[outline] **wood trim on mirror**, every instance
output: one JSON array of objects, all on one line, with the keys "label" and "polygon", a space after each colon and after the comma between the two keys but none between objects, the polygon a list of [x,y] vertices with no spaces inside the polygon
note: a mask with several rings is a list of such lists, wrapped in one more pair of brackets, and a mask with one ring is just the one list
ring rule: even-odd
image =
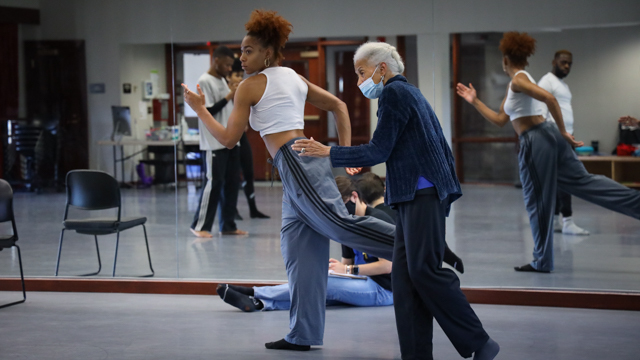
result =
[{"label": "wood trim on mirror", "polygon": [[[470,303],[481,304],[554,307],[640,311],[640,292],[606,292],[592,291],[513,289],[468,288],[461,288]],[[27,293],[33,291],[78,292],[133,293],[158,294],[205,295],[215,295],[216,286],[224,280],[182,280],[98,279],[60,278],[55,279],[47,278],[25,278]],[[0,283],[0,291],[21,291],[20,278],[1,278]],[[284,281],[225,281],[223,282],[241,286],[260,286],[279,285]]]}]

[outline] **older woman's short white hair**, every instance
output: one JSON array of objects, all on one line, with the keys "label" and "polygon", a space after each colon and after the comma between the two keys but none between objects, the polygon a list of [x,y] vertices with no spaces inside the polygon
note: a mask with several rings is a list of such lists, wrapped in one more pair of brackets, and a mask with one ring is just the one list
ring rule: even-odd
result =
[{"label": "older woman's short white hair", "polygon": [[367,42],[359,47],[355,53],[354,58],[354,64],[361,59],[366,59],[368,64],[372,66],[376,66],[383,62],[387,64],[387,66],[393,75],[403,74],[404,70],[404,64],[400,56],[395,47],[383,42]]}]

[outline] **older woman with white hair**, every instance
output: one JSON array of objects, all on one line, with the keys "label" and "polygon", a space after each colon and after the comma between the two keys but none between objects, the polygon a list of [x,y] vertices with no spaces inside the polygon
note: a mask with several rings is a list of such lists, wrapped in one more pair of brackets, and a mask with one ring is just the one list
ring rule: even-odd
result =
[{"label": "older woman with white hair", "polygon": [[362,45],[356,52],[354,58],[355,71],[359,79],[358,86],[368,99],[378,99],[378,125],[369,144],[351,147],[343,146],[326,146],[312,140],[302,139],[295,142],[291,149],[301,151],[301,156],[329,157],[333,167],[363,167],[385,162],[387,167],[385,202],[398,210],[393,260],[392,279],[397,328],[403,359],[432,359],[433,317],[436,319],[461,356],[470,357],[473,353],[474,359],[493,359],[499,351],[499,345],[488,336],[460,288],[459,280],[453,271],[442,267],[445,244],[445,219],[449,212],[451,203],[462,195],[458,179],[455,173],[453,157],[433,109],[418,89],[412,85],[401,75],[404,70],[402,59],[394,47],[386,43],[372,42]]}]

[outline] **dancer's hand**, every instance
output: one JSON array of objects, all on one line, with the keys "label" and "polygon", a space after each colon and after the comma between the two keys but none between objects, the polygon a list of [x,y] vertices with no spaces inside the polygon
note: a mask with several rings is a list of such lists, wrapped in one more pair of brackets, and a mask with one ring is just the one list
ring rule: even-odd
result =
[{"label": "dancer's hand", "polygon": [[348,167],[344,169],[346,171],[348,175],[352,176],[358,174],[362,169],[362,167]]},{"label": "dancer's hand", "polygon": [[562,135],[569,144],[573,146],[571,147],[579,147],[584,146],[584,142],[582,141],[576,141],[574,137],[574,136],[567,132],[564,132]]},{"label": "dancer's hand", "polygon": [[477,94],[475,89],[471,83],[470,82],[469,87],[466,86],[461,83],[458,83],[456,87],[456,93],[460,96],[466,101],[471,104],[477,99]]},{"label": "dancer's hand", "polygon": [[329,270],[331,270],[336,273],[345,274],[346,272],[346,265],[336,259],[330,258],[329,261]]},{"label": "dancer's hand", "polygon": [[637,119],[630,116],[622,116],[624,117],[620,117],[618,121],[619,123],[625,126],[638,126],[640,125],[640,121]]},{"label": "dancer's hand", "polygon": [[316,141],[312,137],[309,139],[304,139],[296,140],[294,144],[291,147],[294,151],[298,151],[300,156],[326,157],[330,155],[330,147],[322,144]]},{"label": "dancer's hand", "polygon": [[186,84],[182,83],[182,86],[184,90],[184,97],[185,103],[187,103],[193,110],[197,112],[199,108],[206,106],[205,105],[205,96],[200,87],[200,85],[197,85],[197,89],[198,93],[197,94],[192,91],[188,88]]}]

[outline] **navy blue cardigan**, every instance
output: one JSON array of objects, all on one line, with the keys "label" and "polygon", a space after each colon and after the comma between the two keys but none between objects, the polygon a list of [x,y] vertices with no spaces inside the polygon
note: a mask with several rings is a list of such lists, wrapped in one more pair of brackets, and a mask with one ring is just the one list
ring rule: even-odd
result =
[{"label": "navy blue cardigan", "polygon": [[389,205],[414,200],[418,179],[421,176],[433,183],[441,201],[445,201],[447,206],[447,215],[450,204],[462,195],[460,185],[455,172],[454,162],[451,150],[444,137],[438,120],[432,108],[419,89],[408,83],[405,77],[398,75],[388,80],[379,99],[378,124],[369,144],[351,147],[333,146],[330,151],[330,159],[334,167],[364,167],[386,162],[387,168],[385,202]]}]

